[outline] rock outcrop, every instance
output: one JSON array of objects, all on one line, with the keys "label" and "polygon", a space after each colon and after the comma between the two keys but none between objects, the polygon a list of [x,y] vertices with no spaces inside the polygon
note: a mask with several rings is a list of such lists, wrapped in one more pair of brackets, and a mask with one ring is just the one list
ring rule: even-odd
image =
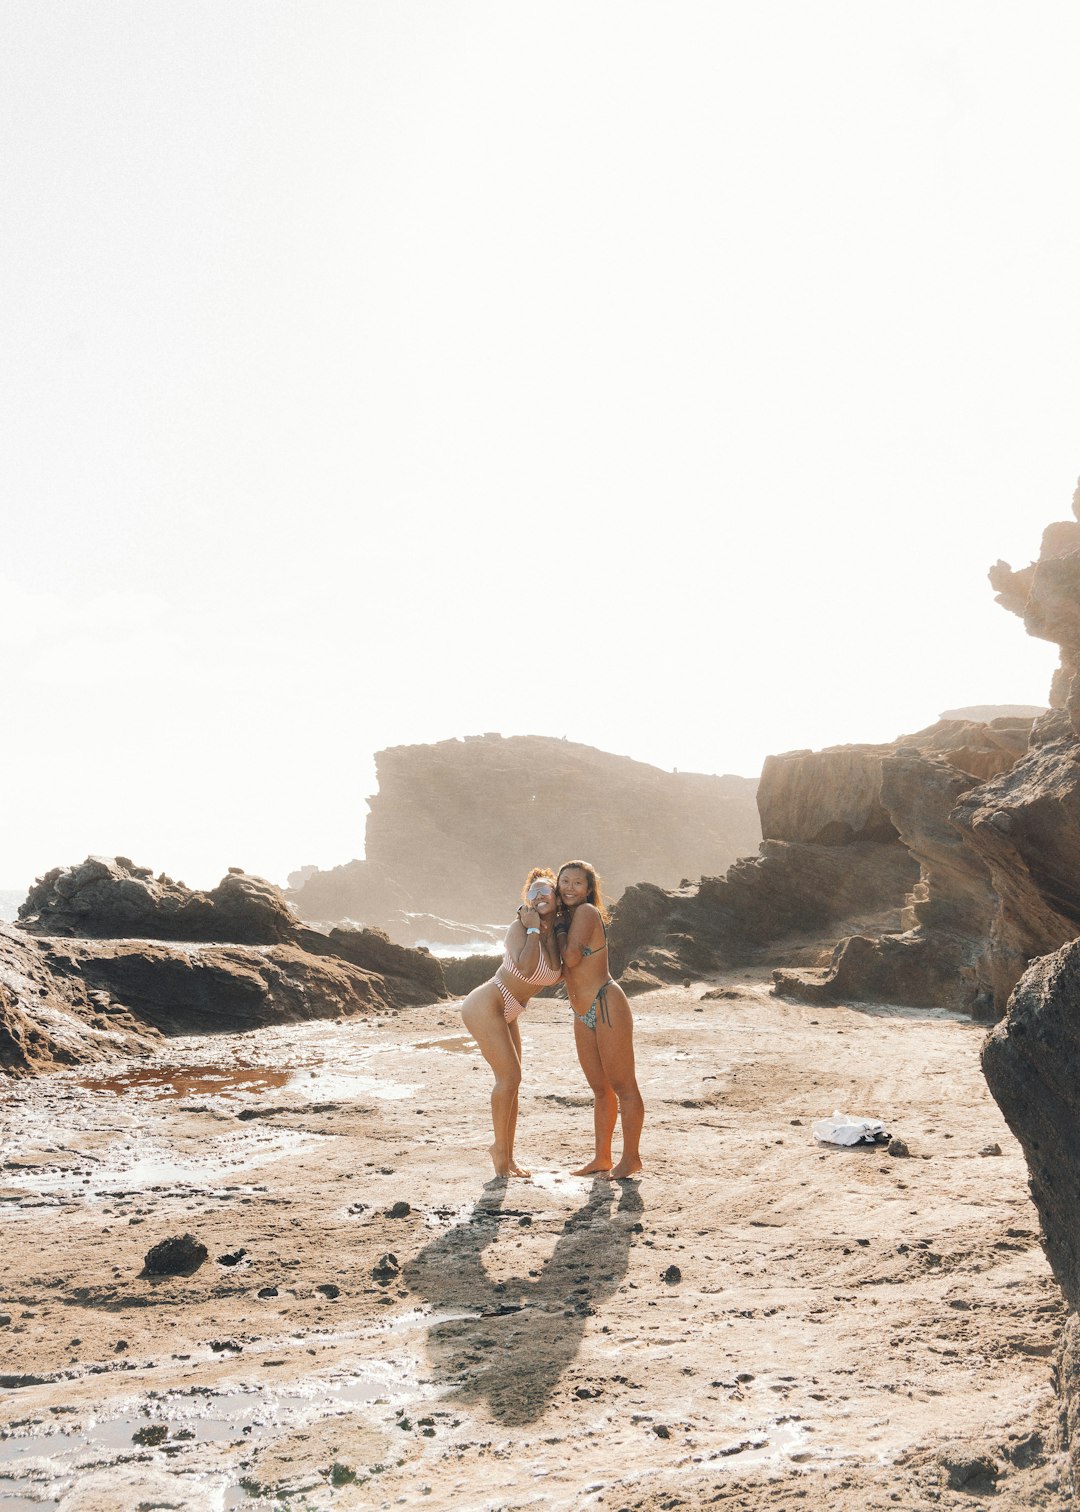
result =
[{"label": "rock outcrop", "polygon": [[683,878],[715,873],[756,848],[760,837],[752,779],[669,772],[557,738],[484,736],[388,749],[377,754],[378,792],[370,801],[364,860],[310,876],[288,896],[303,918],[316,921],[355,920],[380,926],[398,940],[434,939],[451,941],[471,931],[442,921],[474,921],[499,927],[488,937],[500,939],[529,867],[583,855],[600,865],[610,897],[643,879],[670,888]]},{"label": "rock outcrop", "polygon": [[17,1074],[34,1073],[61,1066],[110,1060],[124,1054],[135,1054],[151,1049],[159,1038],[158,1033],[105,990],[95,988],[78,974],[70,975],[52,970],[40,942],[30,939],[11,926],[0,924],[0,1073]]},{"label": "rock outcrop", "polygon": [[[1018,573],[1000,561],[990,574],[1000,603],[1022,617],[1029,633],[1059,645],[1060,663],[1051,687],[1052,712],[1037,721],[1029,751],[1010,771],[966,795],[953,817],[989,872],[996,899],[990,934],[999,994],[1016,981],[1004,1018],[992,1031],[983,1050],[983,1067],[990,1089],[1023,1148],[1047,1257],[1073,1312],[1065,1327],[1059,1374],[1066,1442],[1070,1447],[1074,1483],[1080,1482],[1080,1068],[1080,572],[1080,524],[1069,521],[1053,524],[1044,534],[1040,559]],[[1080,486],[1073,498],[1073,513],[1080,521]]]},{"label": "rock outcrop", "polygon": [[1025,971],[1012,996],[1006,1018],[993,1029],[984,1046],[982,1064],[991,1091],[1025,1151],[1030,1177],[1030,1189],[1040,1216],[1046,1252],[1057,1279],[1073,1310],[1080,1310],[1080,1011],[1080,938],[1037,960]]},{"label": "rock outcrop", "polygon": [[[1061,662],[1050,689],[1051,711],[1035,720],[995,719],[984,725],[947,722],[897,744],[917,748],[912,760],[899,749],[884,760],[881,796],[899,836],[921,864],[922,874],[905,917],[906,932],[870,940],[858,937],[840,942],[826,971],[777,972],[777,988],[799,996],[835,1000],[846,997],[948,1005],[992,1020],[1003,1015],[1011,992],[1031,960],[1055,950],[1080,932],[1080,537],[1080,522],[1063,520],[1045,530],[1040,559],[1018,573],[1001,561],[989,573],[1001,604],[1022,617],[1029,633],[1059,645]],[[941,758],[964,777],[949,777]]]},{"label": "rock outcrop", "polygon": [[210,893],[192,890],[162,874],[155,878],[150,868],[137,866],[126,857],[89,857],[77,867],[56,867],[35,883],[18,913],[21,921],[38,932],[114,938],[126,937],[273,945],[293,938],[298,922],[277,886],[233,868]]},{"label": "rock outcrop", "polygon": [[299,923],[275,886],[234,869],[211,893],[195,892],[122,858],[89,858],[79,866],[52,870],[31,889],[17,926],[0,928],[0,1070],[16,1074],[114,1057],[150,1048],[162,1035],[239,1031],[314,1018],[341,1018],[437,1000],[448,993],[440,965],[428,952],[400,947],[375,930],[339,929],[327,935]]},{"label": "rock outcrop", "polygon": [[722,878],[704,878],[698,887],[673,891],[633,888],[619,902],[612,929],[613,967],[626,970],[631,988],[714,966],[760,959],[765,952],[790,964],[776,976],[781,990],[812,999],[834,1000],[844,996],[919,1004],[949,1003],[972,1012],[989,1012],[993,997],[991,969],[983,964],[995,901],[987,865],[948,818],[959,799],[991,775],[1009,770],[1025,750],[1032,720],[1008,715],[985,723],[963,719],[944,720],[887,745],[853,745],[769,757],[757,792],[764,838],[757,857],[739,859]]}]

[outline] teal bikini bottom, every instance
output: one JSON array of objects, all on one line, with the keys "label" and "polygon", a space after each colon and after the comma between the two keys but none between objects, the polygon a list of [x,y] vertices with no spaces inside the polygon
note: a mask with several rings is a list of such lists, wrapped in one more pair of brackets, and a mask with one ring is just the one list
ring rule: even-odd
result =
[{"label": "teal bikini bottom", "polygon": [[585,1015],[574,1014],[576,1018],[586,1029],[596,1031],[597,1006],[599,1003],[601,1020],[607,1027],[611,1027],[611,1020],[606,1001],[606,995],[608,987],[614,985],[614,979],[609,977],[601,986]]}]

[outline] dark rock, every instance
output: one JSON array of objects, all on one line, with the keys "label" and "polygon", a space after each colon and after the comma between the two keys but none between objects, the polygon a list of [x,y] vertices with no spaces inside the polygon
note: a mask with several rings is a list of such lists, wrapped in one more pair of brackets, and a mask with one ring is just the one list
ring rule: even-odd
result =
[{"label": "dark rock", "polygon": [[396,1219],[408,1216],[412,1211],[410,1204],[406,1201],[398,1200],[386,1211],[385,1216],[388,1218]]},{"label": "dark rock", "polygon": [[25,927],[51,935],[68,927],[79,935],[98,938],[140,938],[272,945],[290,939],[298,923],[277,886],[232,870],[211,893],[193,891],[163,876],[155,881],[147,868],[135,867],[128,858],[89,857],[78,866],[53,869],[32,887],[18,914]]},{"label": "dark rock", "polygon": [[105,988],[141,1022],[168,1034],[231,1032],[315,1019],[347,1017],[363,1009],[384,1011],[394,1005],[385,981],[335,957],[318,957],[286,944],[257,950],[241,946],[200,946],[196,950],[144,941],[49,940],[40,942],[45,964],[52,973],[80,979],[92,988]]},{"label": "dark rock", "polygon": [[723,877],[705,877],[690,895],[667,893],[646,883],[626,890],[613,913],[610,934],[612,971],[626,986],[634,977],[625,970],[629,960],[638,959],[647,970],[644,988],[662,981],[682,981],[688,967],[697,974],[758,959],[766,949],[775,959],[776,942],[833,929],[850,934],[850,920],[882,915],[881,926],[897,928],[903,901],[918,879],[919,867],[899,840],[886,843],[858,841],[840,847],[766,839],[757,857],[738,860]]},{"label": "dark rock", "polygon": [[315,1290],[328,1298],[332,1300],[340,1296],[340,1287],[332,1283],[325,1283],[316,1286]]},{"label": "dark rock", "polygon": [[401,1268],[397,1256],[392,1253],[385,1253],[377,1264],[372,1270],[372,1277],[380,1284],[386,1285],[400,1274]]},{"label": "dark rock", "polygon": [[978,1153],[983,1157],[1000,1157],[1002,1153],[1001,1145],[995,1142],[981,1147]]},{"label": "dark rock", "polygon": [[946,1482],[950,1489],[984,1494],[991,1493],[996,1489],[998,1470],[994,1459],[974,1445],[953,1445],[941,1452],[941,1460]]},{"label": "dark rock", "polygon": [[1045,1462],[1046,1455],[1046,1446],[1041,1433],[1034,1431],[1010,1442],[1003,1447],[1004,1456],[1018,1469],[1027,1469]]},{"label": "dark rock", "polygon": [[181,1236],[168,1238],[153,1246],[144,1257],[144,1274],[157,1276],[190,1275],[208,1258],[208,1249],[190,1233]]},{"label": "dark rock", "polygon": [[1080,943],[1080,938],[1030,965],[1014,991],[1004,1020],[993,1029],[982,1051],[982,1066],[991,1091],[1022,1147],[1028,1167],[1030,1189],[1042,1223],[1044,1247],[1057,1280],[1074,1310],[1080,1307],[1080,1094],[1080,1018],[1076,1011],[1080,998]]},{"label": "dark rock", "polygon": [[908,1145],[902,1139],[894,1138],[890,1142],[888,1148],[888,1152],[891,1156],[899,1158],[907,1157],[911,1154]]},{"label": "dark rock", "polygon": [[383,931],[377,929],[337,928],[330,931],[329,943],[334,953],[369,972],[376,973],[393,981],[396,1001],[403,1003],[424,1004],[446,996],[448,990],[440,962],[429,953],[395,944]]},{"label": "dark rock", "polygon": [[133,1433],[131,1443],[145,1447],[153,1447],[164,1443],[168,1436],[168,1426],[164,1424],[152,1424],[140,1428]]},{"label": "dark rock", "polygon": [[211,894],[192,893],[180,884],[149,878],[147,868],[132,868],[127,859],[88,858],[81,866],[51,871],[33,887],[16,929],[0,925],[0,1069],[17,1073],[117,1056],[144,1048],[162,1034],[252,1029],[278,1023],[349,1016],[366,1008],[380,1010],[433,1001],[447,994],[440,966],[427,952],[405,949],[370,931],[336,931],[334,940],[299,923],[273,885],[234,871]]},{"label": "dark rock", "polygon": [[269,1298],[279,1296],[279,1289],[275,1286],[266,1286],[258,1290],[257,1295],[260,1298]]},{"label": "dark rock", "polygon": [[670,1430],[665,1424],[656,1424],[652,1426],[654,1434],[663,1439],[670,1439]]},{"label": "dark rock", "polygon": [[220,1353],[230,1352],[235,1353],[239,1353],[243,1351],[243,1346],[233,1340],[211,1340],[210,1347],[213,1352]]},{"label": "dark rock", "polygon": [[447,991],[455,998],[463,998],[477,986],[493,977],[501,964],[502,957],[498,955],[473,955],[459,958],[445,958],[440,961]]},{"label": "dark rock", "polygon": [[217,1263],[224,1266],[231,1267],[238,1265],[243,1259],[247,1253],[246,1249],[240,1247],[237,1251],[220,1255],[217,1259]]},{"label": "dark rock", "polygon": [[680,1283],[682,1279],[682,1273],[680,1269],[677,1265],[672,1264],[662,1273],[660,1279],[666,1283],[672,1285]]}]

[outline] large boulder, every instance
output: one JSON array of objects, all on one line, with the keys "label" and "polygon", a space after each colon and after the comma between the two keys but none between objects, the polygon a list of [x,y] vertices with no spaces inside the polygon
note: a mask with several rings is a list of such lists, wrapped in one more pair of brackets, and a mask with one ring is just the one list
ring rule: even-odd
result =
[{"label": "large boulder", "polygon": [[992,1030],[983,1049],[982,1062],[988,1084],[1005,1117],[1022,1146],[1029,1170],[1030,1188],[1042,1222],[1044,1245],[1055,1275],[1073,1309],[1080,1309],[1080,1010],[1080,938],[1035,961],[1024,973],[1011,997],[1005,1018]]},{"label": "large boulder", "polygon": [[896,833],[880,800],[881,758],[893,748],[886,745],[851,745],[816,751],[799,751],[765,757],[757,796],[763,839],[838,846],[857,841],[895,841]]}]

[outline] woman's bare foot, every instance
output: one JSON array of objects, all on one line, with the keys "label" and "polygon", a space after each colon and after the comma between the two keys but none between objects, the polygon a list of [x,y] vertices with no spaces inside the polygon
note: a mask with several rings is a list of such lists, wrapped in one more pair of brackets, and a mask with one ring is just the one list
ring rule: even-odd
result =
[{"label": "woman's bare foot", "polygon": [[570,1173],[575,1176],[584,1176],[594,1174],[601,1174],[606,1176],[610,1173],[611,1167],[610,1156],[606,1161],[598,1157],[581,1168]]},{"label": "woman's bare foot", "polygon": [[487,1149],[494,1165],[496,1176],[506,1178],[511,1174],[509,1161],[505,1154],[499,1150],[497,1143],[493,1142]]},{"label": "woman's bare foot", "polygon": [[521,1166],[512,1157],[509,1163],[509,1175],[513,1177],[529,1178],[532,1174],[531,1171]]},{"label": "woman's bare foot", "polygon": [[638,1158],[628,1159],[624,1157],[619,1163],[610,1170],[602,1173],[612,1180],[620,1180],[628,1178],[634,1175],[642,1169],[642,1161]]}]

